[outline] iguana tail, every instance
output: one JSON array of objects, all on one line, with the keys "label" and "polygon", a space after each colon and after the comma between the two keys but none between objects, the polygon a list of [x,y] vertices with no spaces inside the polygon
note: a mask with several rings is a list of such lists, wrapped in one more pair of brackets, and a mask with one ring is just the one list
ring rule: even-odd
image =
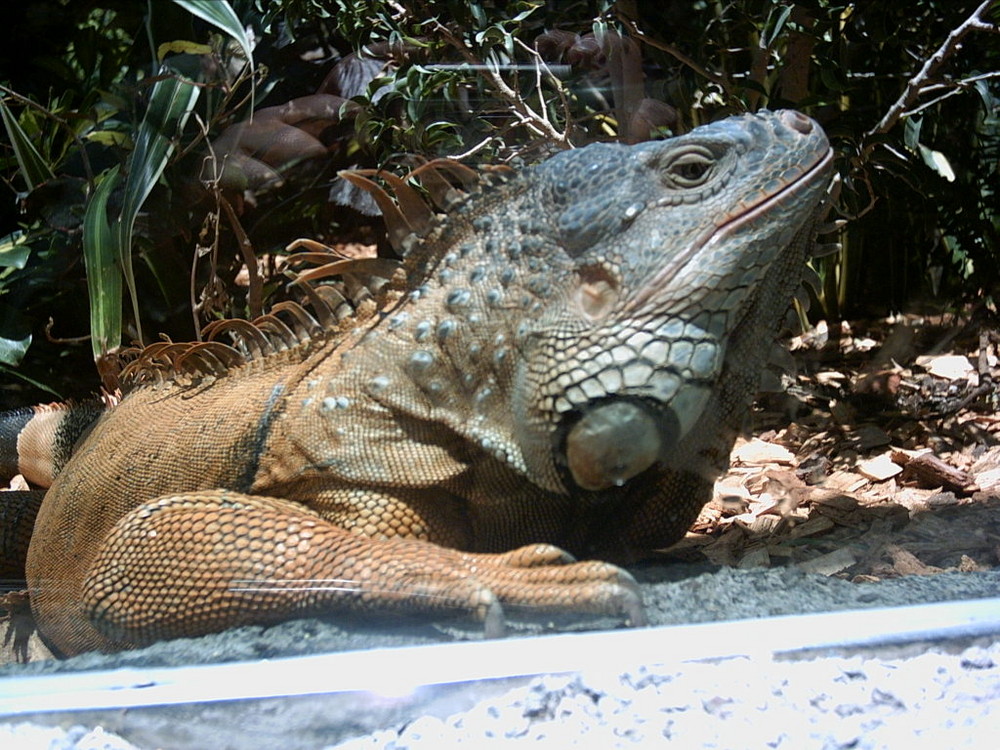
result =
[{"label": "iguana tail", "polygon": [[108,407],[104,402],[95,400],[79,403],[56,403],[31,407],[0,413],[0,478],[8,479],[20,473],[34,487],[48,487],[70,457],[78,440]]}]

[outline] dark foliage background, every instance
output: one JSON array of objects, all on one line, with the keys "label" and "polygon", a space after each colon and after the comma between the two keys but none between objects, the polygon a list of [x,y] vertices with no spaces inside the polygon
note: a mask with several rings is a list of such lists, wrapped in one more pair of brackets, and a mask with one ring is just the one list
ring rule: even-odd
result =
[{"label": "dark foliage background", "polygon": [[[993,315],[998,281],[1000,125],[1000,4],[944,0],[841,2],[830,0],[719,2],[363,2],[351,0],[251,0],[136,3],[132,0],[38,0],[9,6],[0,36],[0,80],[6,111],[0,166],[8,197],[0,205],[0,408],[46,398],[86,395],[99,383],[92,356],[118,343],[90,347],[93,311],[121,316],[122,339],[191,338],[213,317],[253,314],[258,305],[286,294],[286,279],[275,260],[299,236],[334,243],[378,241],[374,212],[336,180],[336,170],[358,165],[404,172],[412,156],[463,155],[465,163],[530,163],[557,149],[613,138],[630,141],[678,133],[733,112],[794,106],[818,118],[834,140],[842,182],[842,252],[817,262],[818,288],[810,314],[812,320],[878,316],[900,311],[968,310]],[[116,165],[123,175],[147,169],[153,180],[126,249],[136,271],[122,290],[88,287],[83,257],[88,215],[114,223],[125,201],[122,184],[106,183],[107,210],[95,209],[95,196]],[[154,83],[165,78],[195,82],[199,94],[180,130],[158,133],[171,147],[161,165],[141,162],[136,148],[147,113],[158,110]],[[243,69],[247,57],[224,26],[197,12],[206,5],[230,9],[254,39],[252,76]],[[248,260],[260,267],[249,286],[237,276]]]}]

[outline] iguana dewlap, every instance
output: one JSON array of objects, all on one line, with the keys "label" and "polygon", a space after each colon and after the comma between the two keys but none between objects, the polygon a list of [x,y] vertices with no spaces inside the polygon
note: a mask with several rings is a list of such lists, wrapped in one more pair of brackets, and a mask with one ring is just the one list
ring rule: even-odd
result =
[{"label": "iguana dewlap", "polygon": [[388,179],[396,200],[356,173],[347,177],[373,190],[403,257],[402,269],[369,305],[338,321],[330,295],[311,289],[312,311],[289,304],[258,322],[217,326],[216,334],[234,333],[234,344],[160,344],[142,353],[126,375],[132,384],[119,404],[103,413],[70,453],[68,442],[83,429],[64,426],[60,409],[47,412],[54,429],[43,429],[24,412],[6,426],[18,439],[20,468],[48,487],[31,535],[25,570],[34,614],[44,638],[62,654],[123,648],[160,639],[320,613],[467,612],[498,633],[505,607],[614,613],[640,623],[641,605],[629,574],[605,562],[576,562],[568,555],[623,561],[669,545],[682,536],[708,497],[749,408],[771,339],[800,280],[832,174],[830,148],[819,126],[798,112],[735,116],[673,139],[630,146],[599,144],[561,154],[461,198],[448,183],[469,170],[432,163],[417,172],[444,212],[436,216],[404,182]]}]

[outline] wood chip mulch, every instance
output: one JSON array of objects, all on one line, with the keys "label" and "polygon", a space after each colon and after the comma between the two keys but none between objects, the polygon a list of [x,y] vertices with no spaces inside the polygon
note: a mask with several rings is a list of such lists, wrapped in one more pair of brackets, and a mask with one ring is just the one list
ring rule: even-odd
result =
[{"label": "wood chip mulch", "polygon": [[793,565],[810,572],[863,581],[943,572],[984,570],[1000,566],[1000,420],[995,383],[1000,382],[994,332],[975,332],[957,322],[908,318],[858,333],[845,324],[833,334],[823,326],[791,342],[798,374],[785,377],[784,392],[759,399],[752,436],[738,441],[733,450],[730,470],[717,482],[714,495],[685,539],[665,553],[668,557],[741,567]]}]

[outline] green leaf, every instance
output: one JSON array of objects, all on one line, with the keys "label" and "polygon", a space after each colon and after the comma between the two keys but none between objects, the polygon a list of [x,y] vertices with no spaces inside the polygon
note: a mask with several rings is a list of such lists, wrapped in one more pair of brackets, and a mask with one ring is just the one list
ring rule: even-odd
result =
[{"label": "green leaf", "polygon": [[15,340],[0,337],[0,363],[12,366],[18,365],[24,356],[31,342],[32,338],[30,333],[26,338]]},{"label": "green leaf", "polygon": [[239,18],[227,0],[175,0],[173,1],[193,15],[215,26],[233,38],[241,47],[248,64],[252,70],[253,64],[253,46]]},{"label": "green leaf", "polygon": [[147,111],[136,135],[135,148],[131,155],[122,208],[117,224],[114,241],[122,271],[131,296],[134,314],[140,340],[142,335],[131,253],[134,223],[142,206],[159,179],[174,149],[174,136],[181,131],[198,98],[200,89],[192,82],[174,75],[158,80],[152,91]]},{"label": "green leaf", "polygon": [[765,31],[762,43],[762,48],[769,49],[774,45],[775,41],[780,35],[793,9],[793,4],[790,3],[781,8],[778,14],[777,19],[772,22],[774,11],[769,14],[765,27],[771,27],[770,31]]},{"label": "green leaf", "polygon": [[129,134],[125,132],[114,130],[101,130],[88,133],[84,136],[85,140],[107,146],[127,148],[131,145],[131,138]]},{"label": "green leaf", "polygon": [[25,232],[18,230],[0,239],[0,267],[23,269],[31,252],[31,247],[27,242],[28,237]]},{"label": "green leaf", "polygon": [[527,3],[525,8],[510,19],[514,22],[522,22],[537,10],[545,4],[540,2],[538,3]]},{"label": "green leaf", "polygon": [[37,186],[54,177],[54,173],[36,149],[29,136],[24,132],[4,101],[0,98],[0,114],[15,154],[20,170],[29,190],[34,190]]},{"label": "green leaf", "polygon": [[95,360],[118,347],[121,341],[122,319],[122,275],[118,263],[118,247],[107,216],[107,199],[120,182],[119,167],[115,166],[103,175],[85,210],[82,239],[90,305],[90,325],[92,349]]},{"label": "green leaf", "polygon": [[909,150],[913,152],[918,152],[920,145],[919,140],[923,119],[919,117],[907,117],[903,123],[904,127],[903,132],[904,143]]}]

